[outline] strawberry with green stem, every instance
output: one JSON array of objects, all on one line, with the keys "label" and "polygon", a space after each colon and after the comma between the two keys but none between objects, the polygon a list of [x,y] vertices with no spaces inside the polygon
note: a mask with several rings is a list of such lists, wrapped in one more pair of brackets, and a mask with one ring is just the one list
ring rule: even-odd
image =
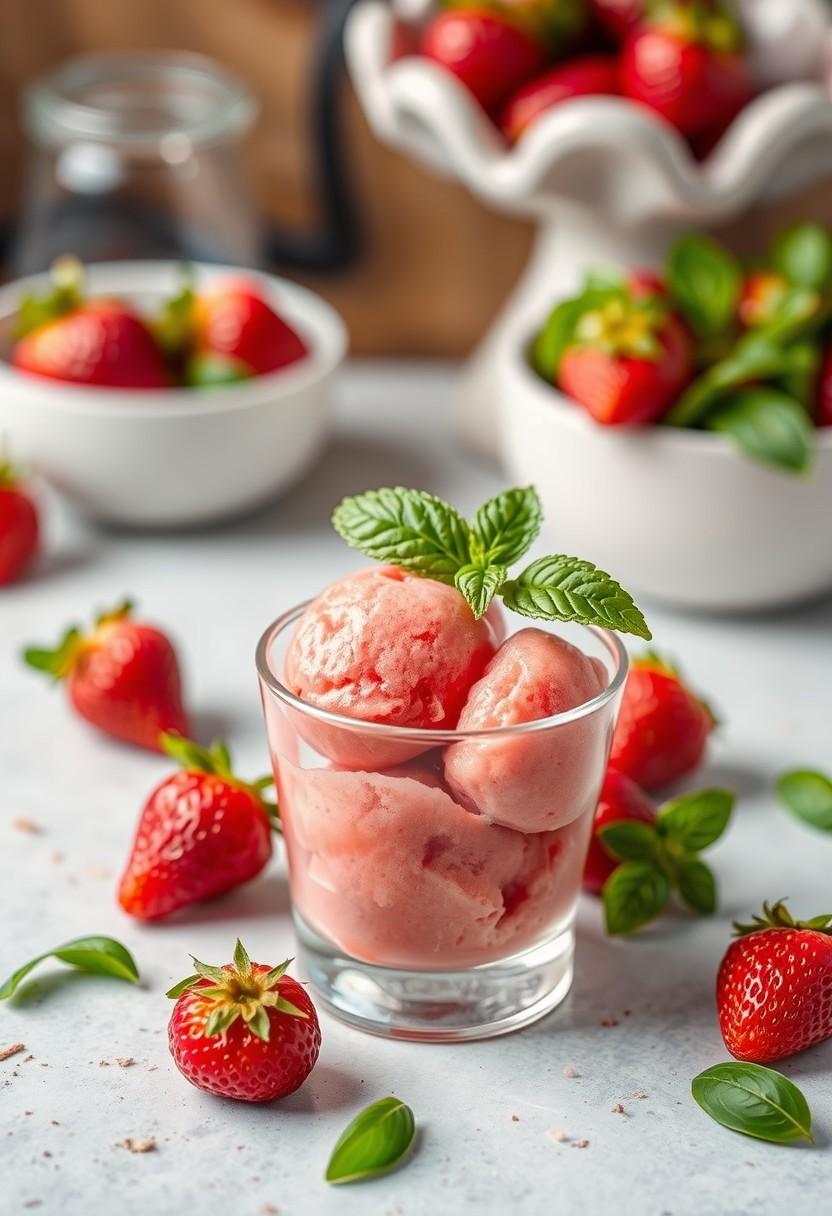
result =
[{"label": "strawberry with green stem", "polygon": [[654,824],[632,820],[613,821],[602,826],[598,833],[603,846],[613,860],[619,863],[605,883],[602,892],[607,932],[612,935],[631,933],[649,923],[664,910],[674,889],[688,909],[701,915],[713,914],[718,903],[715,877],[698,855],[722,836],[730,820],[735,796],[727,790],[711,789],[674,799],[661,808]]},{"label": "strawberry with green stem", "polygon": [[252,961],[238,939],[231,964],[222,967],[210,966],[193,959],[195,973],[172,988],[166,995],[176,1001],[169,1023],[169,1047],[177,1068],[192,1085],[215,1095],[250,1102],[267,1102],[287,1096],[303,1084],[317,1061],[322,1037],[316,1011],[304,987],[286,973],[292,959],[272,968]]},{"label": "strawberry with green stem", "polygon": [[764,904],[762,915],[754,916],[750,923],[735,925],[738,937],[729,947],[721,963],[717,979],[716,996],[720,1027],[727,1050],[738,1059],[761,1063],[779,1060],[832,1038],[832,915],[820,915],[805,921],[795,920],[782,899],[772,905]]},{"label": "strawberry with green stem", "polygon": [[171,733],[160,738],[165,752],[180,763],[182,769],[167,778],[154,790],[142,811],[128,862],[119,884],[118,899],[123,909],[132,916],[145,921],[158,920],[194,903],[219,896],[258,876],[272,856],[272,831],[277,825],[277,808],[265,799],[262,792],[274,782],[270,775],[249,783],[235,776],[226,744],[216,742],[209,750]]}]

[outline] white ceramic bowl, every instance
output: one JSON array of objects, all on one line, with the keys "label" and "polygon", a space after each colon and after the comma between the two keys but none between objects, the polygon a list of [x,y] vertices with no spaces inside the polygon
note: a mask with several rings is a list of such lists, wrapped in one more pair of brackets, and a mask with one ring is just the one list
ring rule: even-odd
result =
[{"label": "white ceramic bowl", "polygon": [[812,474],[803,478],[765,467],[740,454],[726,437],[704,432],[657,427],[629,431],[599,426],[579,407],[534,374],[519,350],[513,359],[501,361],[499,391],[500,440],[504,457],[515,481],[535,484],[543,501],[548,532],[557,551],[588,558],[617,578],[631,592],[676,606],[700,610],[737,611],[771,608],[804,600],[832,589],[832,428],[817,430],[817,456]]},{"label": "white ceramic bowl", "polygon": [[[77,386],[26,374],[0,359],[0,434],[7,436],[16,459],[27,462],[88,514],[104,521],[131,526],[156,527],[205,524],[251,509],[287,488],[311,466],[327,434],[327,400],[333,375],[343,358],[347,342],[345,327],[333,309],[313,293],[274,276],[245,272],[258,280],[267,300],[300,332],[310,349],[307,358],[288,368],[240,383],[207,390],[179,389],[141,391]],[[177,262],[127,262],[92,264],[87,272],[90,295],[115,294],[147,308],[176,289],[180,276]],[[21,293],[45,289],[46,276],[36,276],[9,284],[0,291],[0,327],[6,348]],[[195,266],[196,283],[205,285],[236,272],[231,267]]]}]

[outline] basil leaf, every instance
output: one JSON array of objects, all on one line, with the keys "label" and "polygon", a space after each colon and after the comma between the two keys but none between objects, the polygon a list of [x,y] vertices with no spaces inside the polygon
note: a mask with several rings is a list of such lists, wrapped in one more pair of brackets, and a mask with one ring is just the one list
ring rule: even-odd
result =
[{"label": "basil leaf", "polygon": [[794,473],[805,473],[812,464],[814,441],[812,424],[805,410],[800,404],[774,388],[760,387],[746,390],[720,403],[709,415],[707,421],[708,428],[727,435],[748,456],[757,461]]},{"label": "basil leaf", "polygon": [[501,594],[506,606],[524,616],[546,620],[576,621],[634,634],[648,640],[652,637],[642,614],[629,595],[615,580],[588,561],[561,555],[540,558],[525,569],[516,579],[504,583]]},{"label": "basil leaf", "polygon": [[832,284],[832,237],[822,225],[811,223],[800,223],[782,233],[775,242],[772,252],[773,267],[793,284],[823,292]]},{"label": "basil leaf", "polygon": [[542,507],[537,492],[533,486],[504,491],[486,502],[477,512],[471,526],[471,548],[478,561],[485,565],[509,566],[520,559],[527,551],[539,533],[542,521]]},{"label": "basil leaf", "polygon": [[648,824],[632,821],[623,820],[610,823],[601,828],[598,833],[605,849],[613,859],[623,861],[650,859],[656,855],[658,842],[654,828]]},{"label": "basil leaf", "polygon": [[813,827],[823,831],[832,832],[832,779],[823,773],[809,770],[795,770],[781,776],[776,785],[777,794],[781,800],[792,813]]},{"label": "basil leaf", "polygon": [[691,234],[680,238],[671,249],[667,269],[667,281],[671,294],[683,315],[699,339],[708,340],[719,336],[734,327],[743,279],[742,270],[737,260],[722,247],[706,237]]},{"label": "basil leaf", "polygon": [[686,904],[694,911],[702,915],[712,915],[717,909],[717,896],[715,879],[709,868],[697,858],[691,858],[683,861],[677,866],[676,881],[679,893]]},{"label": "basil leaf", "polygon": [[619,866],[607,880],[602,891],[607,932],[612,935],[632,932],[654,919],[664,908],[671,893],[667,877],[657,865],[646,861],[628,861]]},{"label": "basil leaf", "polygon": [[760,332],[755,332],[748,335],[737,344],[732,353],[712,367],[689,386],[666,417],[666,424],[687,427],[698,425],[706,418],[709,412],[727,392],[751,383],[787,374],[792,366],[792,357],[788,350]]},{"label": "basil leaf", "polygon": [[325,1173],[325,1180],[334,1184],[363,1180],[389,1171],[401,1162],[413,1144],[415,1133],[415,1123],[413,1113],[407,1105],[394,1097],[387,1097],[376,1102],[366,1108],[350,1123],[336,1143]]},{"label": "basil leaf", "polygon": [[712,1066],[693,1079],[691,1089],[694,1099],[715,1121],[732,1130],[769,1142],[785,1144],[805,1139],[812,1143],[811,1114],[805,1098],[799,1089],[780,1073],[753,1063],[731,1062]]},{"label": "basil leaf", "polygon": [[466,565],[456,572],[455,584],[470,606],[475,619],[482,617],[487,610],[494,596],[507,578],[507,572],[504,566],[491,565],[484,567],[473,565]]},{"label": "basil leaf", "polygon": [[735,795],[729,791],[718,789],[709,789],[674,799],[661,809],[657,825],[659,833],[685,852],[698,853],[716,841],[723,833],[728,824],[735,801]]},{"label": "basil leaf", "polygon": [[135,983],[139,982],[139,973],[132,955],[121,943],[107,936],[91,936],[76,939],[38,956],[15,971],[0,988],[0,1001],[12,997],[21,983],[39,963],[52,956],[82,971],[109,976]]},{"label": "basil leaf", "polygon": [[619,285],[591,286],[578,297],[562,301],[551,312],[543,328],[533,341],[530,352],[530,361],[534,370],[549,383],[555,383],[562,356],[573,341],[576,327],[586,313],[600,309],[612,299],[624,298],[626,292],[623,282]]},{"label": "basil leaf", "polygon": [[458,570],[470,562],[468,525],[455,509],[440,499],[425,492],[397,487],[379,489],[344,499],[333,514],[333,526],[347,543],[369,557],[451,585]]}]

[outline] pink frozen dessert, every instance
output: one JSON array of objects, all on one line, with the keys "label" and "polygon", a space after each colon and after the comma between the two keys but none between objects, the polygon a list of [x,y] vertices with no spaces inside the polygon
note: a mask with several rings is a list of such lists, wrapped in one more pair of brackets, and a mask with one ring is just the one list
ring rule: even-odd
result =
[{"label": "pink frozen dessert", "polygon": [[[445,755],[445,779],[455,799],[470,810],[487,817],[491,821],[529,834],[561,828],[595,809],[609,745],[608,731],[599,715],[588,715],[553,731],[527,732],[515,737],[460,741],[449,746]],[[501,727],[537,721],[575,708],[599,696],[609,681],[604,666],[556,635],[534,628],[525,628],[505,641],[469,694],[458,721],[459,731]]]},{"label": "pink frozen dessert", "polygon": [[579,889],[593,813],[559,831],[526,835],[499,827],[455,804],[431,766],[420,759],[390,773],[358,773],[323,769],[303,771],[284,761],[280,767],[279,791],[291,870],[294,903],[307,923],[354,957],[370,963],[449,970],[488,962],[533,947],[570,918]]},{"label": "pink frozen dessert", "polygon": [[[307,703],[354,720],[407,728],[454,728],[471,685],[479,678],[495,650],[491,628],[484,620],[475,620],[464,598],[452,587],[387,566],[371,566],[328,586],[306,609],[289,644],[284,663],[285,686]],[[299,727],[309,743],[321,754],[347,768],[388,767],[411,757],[426,748],[307,718]]]}]

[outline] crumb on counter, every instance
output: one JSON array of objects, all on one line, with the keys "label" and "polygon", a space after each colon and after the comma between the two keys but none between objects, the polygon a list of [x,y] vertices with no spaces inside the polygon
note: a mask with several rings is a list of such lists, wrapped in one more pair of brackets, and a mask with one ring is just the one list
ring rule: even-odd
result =
[{"label": "crumb on counter", "polygon": [[12,820],[12,826],[16,831],[27,834],[34,835],[40,834],[42,830],[38,824],[26,817],[17,817]]},{"label": "crumb on counter", "polygon": [[584,1149],[588,1147],[590,1143],[588,1139],[581,1139],[572,1142],[571,1147],[580,1149]]},{"label": "crumb on counter", "polygon": [[547,1137],[556,1142],[563,1143],[568,1140],[568,1136],[563,1130],[551,1128],[546,1132]]},{"label": "crumb on counter", "polygon": [[0,1049],[0,1061],[5,1060],[25,1050],[25,1044],[21,1043],[15,1043]]},{"label": "crumb on counter", "polygon": [[132,1153],[147,1153],[156,1149],[156,1142],[155,1137],[150,1137],[142,1139],[137,1138],[127,1137],[116,1147],[121,1147]]},{"label": "crumb on counter", "polygon": [[563,1068],[563,1073],[564,1077],[569,1078],[575,1078],[579,1076],[578,1072],[570,1065],[568,1065]]}]

